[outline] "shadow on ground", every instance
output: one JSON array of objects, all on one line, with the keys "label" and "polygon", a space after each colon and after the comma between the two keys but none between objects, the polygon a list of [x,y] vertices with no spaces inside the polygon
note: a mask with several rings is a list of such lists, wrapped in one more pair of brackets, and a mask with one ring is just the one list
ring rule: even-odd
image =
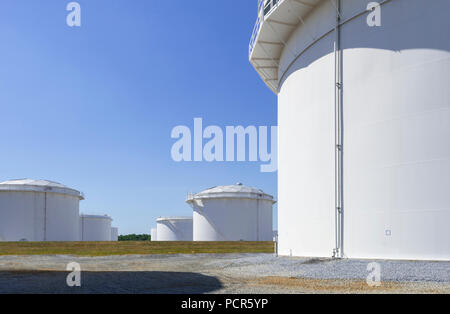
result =
[{"label": "shadow on ground", "polygon": [[51,271],[0,271],[0,293],[4,294],[13,293],[23,293],[27,294],[31,293],[48,294],[68,294],[72,293],[83,294],[101,294],[108,293],[135,294],[184,293],[195,294],[212,292],[223,287],[221,283],[217,278],[196,273],[184,272],[161,272],[157,271],[125,272],[88,272],[86,271],[81,273],[81,287],[68,287],[66,283],[66,278],[69,272]]}]

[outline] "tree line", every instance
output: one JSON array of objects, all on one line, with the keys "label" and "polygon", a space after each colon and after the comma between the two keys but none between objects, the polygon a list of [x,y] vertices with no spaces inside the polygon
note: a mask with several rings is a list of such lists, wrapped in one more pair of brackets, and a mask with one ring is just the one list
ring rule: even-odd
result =
[{"label": "tree line", "polygon": [[131,234],[127,235],[121,235],[118,237],[118,241],[149,241],[151,240],[151,236],[147,234]]}]

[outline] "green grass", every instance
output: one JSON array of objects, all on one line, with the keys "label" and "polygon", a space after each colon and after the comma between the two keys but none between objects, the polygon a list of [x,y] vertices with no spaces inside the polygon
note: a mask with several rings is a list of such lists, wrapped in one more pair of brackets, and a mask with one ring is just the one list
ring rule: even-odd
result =
[{"label": "green grass", "polygon": [[139,242],[6,242],[0,243],[0,255],[60,255],[93,256],[126,255],[141,254],[189,254],[212,253],[274,253],[274,242],[159,242],[141,241]]}]

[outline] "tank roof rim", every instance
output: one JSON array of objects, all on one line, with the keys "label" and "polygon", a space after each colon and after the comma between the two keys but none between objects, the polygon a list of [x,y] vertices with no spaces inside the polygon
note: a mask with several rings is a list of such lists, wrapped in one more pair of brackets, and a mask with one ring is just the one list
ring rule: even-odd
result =
[{"label": "tank roof rim", "polygon": [[84,200],[84,194],[76,189],[70,188],[60,183],[53,181],[48,180],[22,179],[15,179],[11,180],[0,182],[0,191],[5,192],[32,192],[51,193],[68,195],[76,197],[80,199],[80,200]]}]

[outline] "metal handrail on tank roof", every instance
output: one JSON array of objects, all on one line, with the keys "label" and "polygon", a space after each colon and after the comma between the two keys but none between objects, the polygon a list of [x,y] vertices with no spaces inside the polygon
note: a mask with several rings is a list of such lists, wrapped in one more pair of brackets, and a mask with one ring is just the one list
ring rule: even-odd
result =
[{"label": "metal handrail on tank roof", "polygon": [[[258,10],[258,16],[253,29],[249,45],[249,56],[252,53],[256,39],[259,33],[261,26],[261,24],[263,17],[260,16],[260,10]],[[262,0],[258,0],[260,1]]]},{"label": "metal handrail on tank roof", "polygon": [[[259,34],[259,33],[262,23],[264,20],[265,15],[269,13],[269,12],[265,13],[265,7],[267,6],[271,7],[271,0],[258,0],[258,4],[257,19],[253,29],[251,38],[249,46],[249,54],[251,54],[253,50],[256,39]],[[266,1],[266,3],[263,2]]]},{"label": "metal handrail on tank roof", "polygon": [[[275,9],[279,7],[281,3],[285,2],[287,0],[258,0],[258,7],[257,20],[254,27],[250,41],[249,46],[249,58],[251,63],[268,87],[276,93],[278,86],[278,77],[276,74],[275,76],[266,71],[267,68],[278,68],[279,64],[278,63],[279,59],[271,57],[263,45],[259,45],[261,49],[266,56],[262,58],[253,58],[251,57],[254,52],[258,39],[262,30],[265,19],[270,16]],[[269,66],[260,66],[256,59],[261,60],[270,60],[273,64]]]},{"label": "metal handrail on tank roof", "polygon": [[278,6],[282,0],[258,0],[258,8],[257,19],[255,25],[253,29],[251,38],[249,46],[249,55],[252,53],[257,37],[261,28],[261,26],[264,21],[265,17],[271,13]]}]

